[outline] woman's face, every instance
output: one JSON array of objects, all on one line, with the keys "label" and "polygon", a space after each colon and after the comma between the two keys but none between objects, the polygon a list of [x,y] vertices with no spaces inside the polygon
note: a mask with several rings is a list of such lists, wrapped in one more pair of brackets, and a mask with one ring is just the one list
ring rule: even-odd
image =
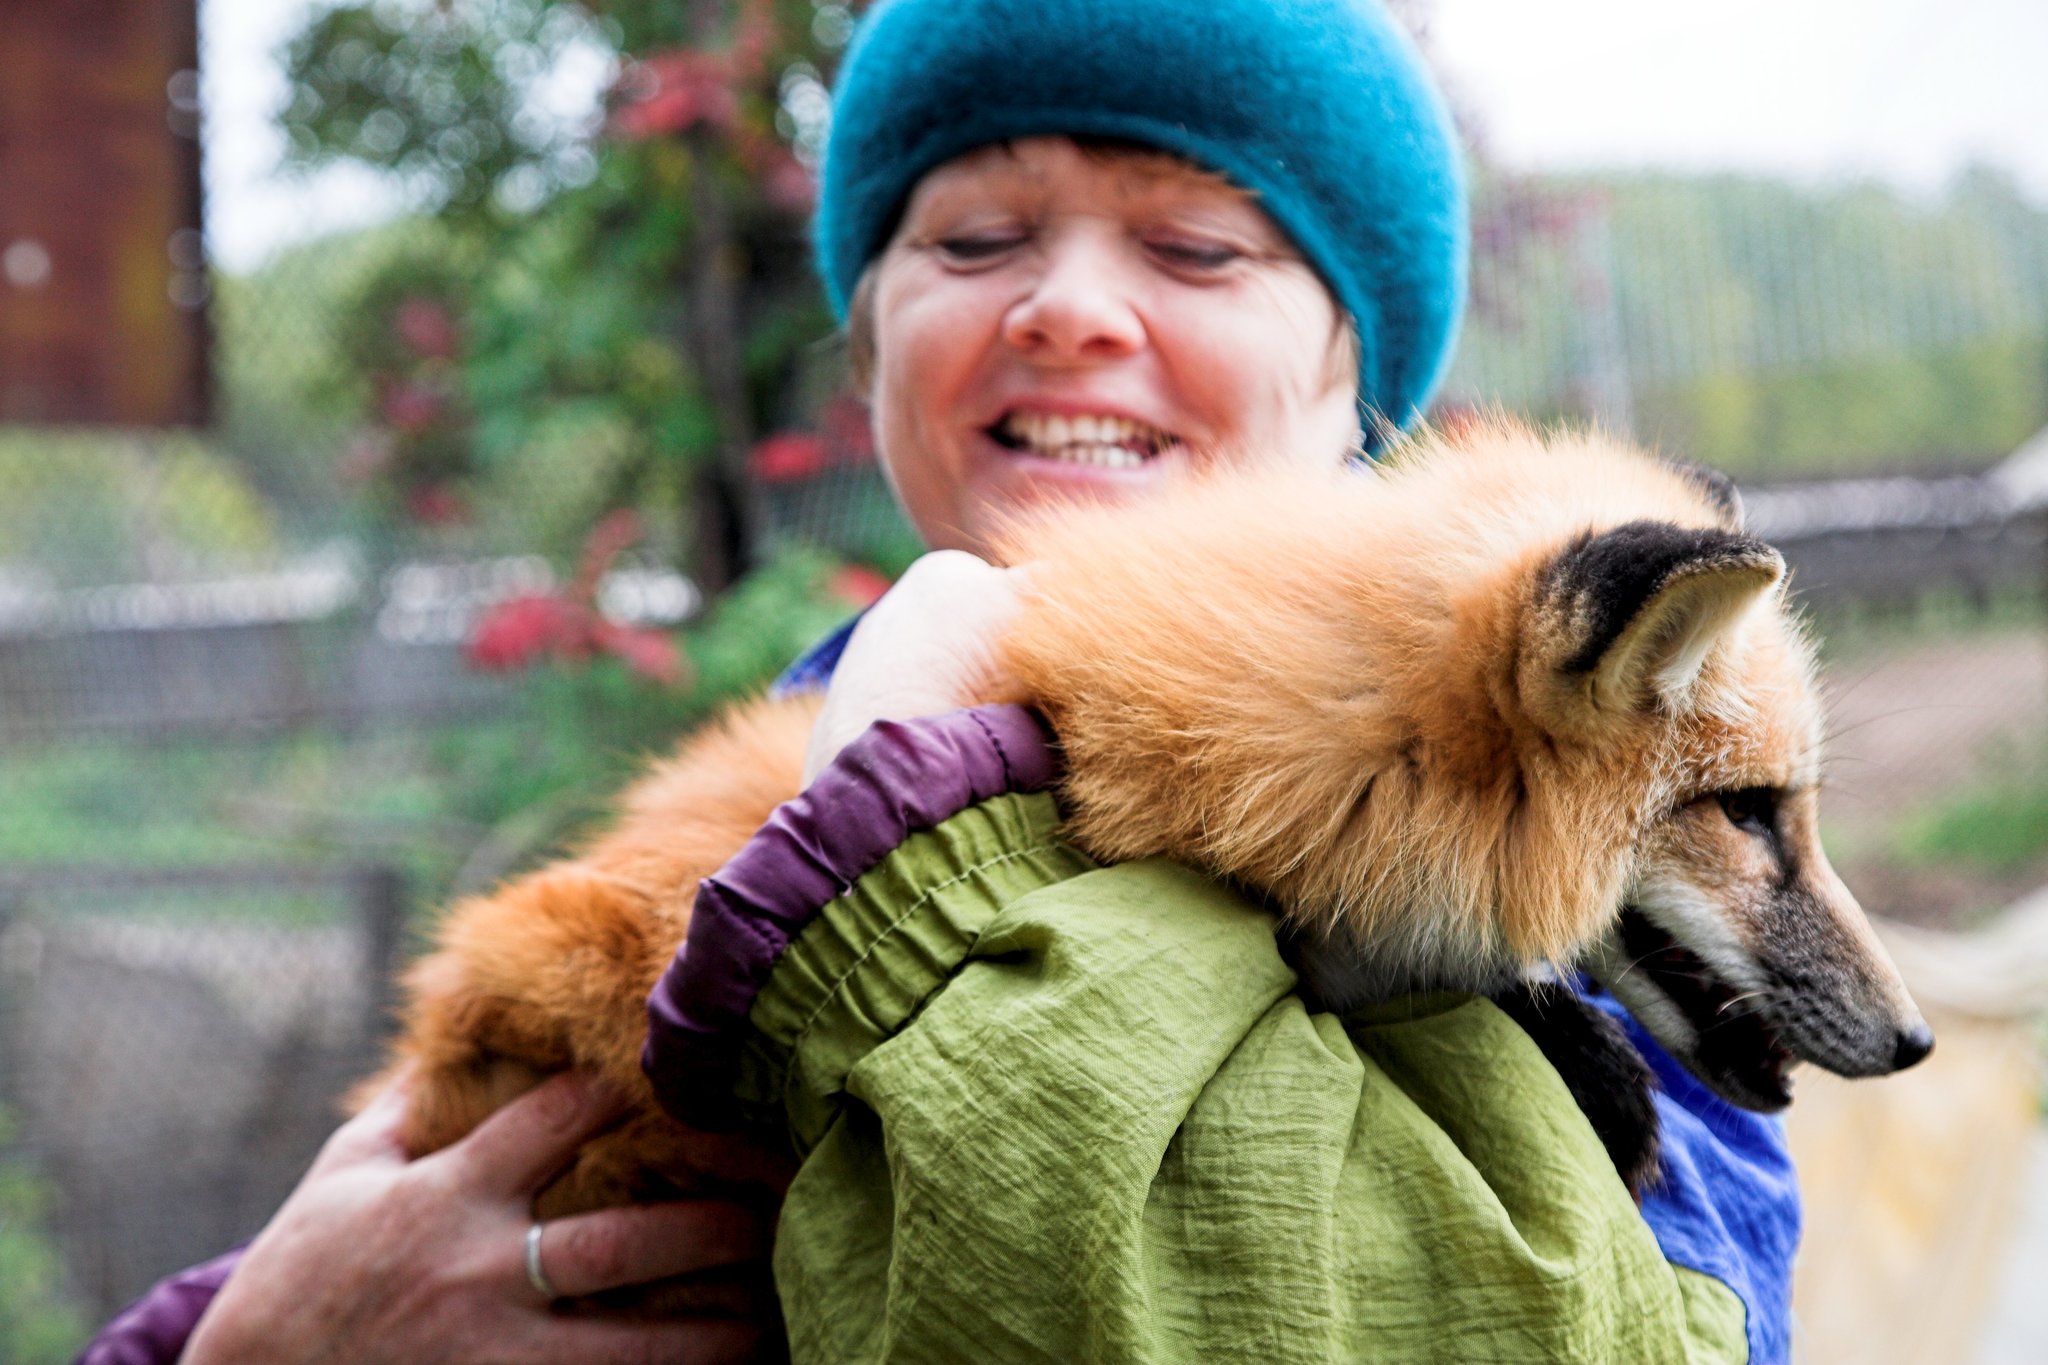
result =
[{"label": "woman's face", "polygon": [[1180,469],[1218,462],[1336,461],[1358,438],[1354,378],[1331,295],[1249,195],[1165,157],[1086,152],[1064,138],[1041,138],[979,150],[929,173],[916,188],[874,279],[874,421],[883,464],[903,506],[929,545],[987,554],[1004,514],[1060,497],[1144,497]]}]

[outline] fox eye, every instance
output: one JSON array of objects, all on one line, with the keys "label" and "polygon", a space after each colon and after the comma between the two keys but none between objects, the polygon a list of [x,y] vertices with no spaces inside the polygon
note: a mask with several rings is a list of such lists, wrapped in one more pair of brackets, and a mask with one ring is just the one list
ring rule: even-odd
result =
[{"label": "fox eye", "polygon": [[1719,793],[1717,798],[1724,814],[1731,824],[1748,833],[1763,837],[1771,837],[1775,832],[1779,796],[1775,788],[1757,787]]}]

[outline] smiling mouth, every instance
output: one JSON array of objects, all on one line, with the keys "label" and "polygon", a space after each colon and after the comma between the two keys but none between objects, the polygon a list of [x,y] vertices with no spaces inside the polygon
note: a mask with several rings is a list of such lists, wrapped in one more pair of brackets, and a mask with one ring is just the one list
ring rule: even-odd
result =
[{"label": "smiling mouth", "polygon": [[1691,1056],[1681,1057],[1690,1070],[1723,1098],[1745,1109],[1773,1113],[1791,1103],[1789,1072],[1797,1057],[1768,1019],[1764,1003],[1720,978],[1704,961],[1631,907],[1621,915],[1621,938],[1632,970],[1643,974],[1682,1016],[1696,1034]]},{"label": "smiling mouth", "polygon": [[1021,412],[1011,412],[987,431],[992,439],[1009,449],[1064,463],[1116,469],[1136,469],[1153,460],[1179,440],[1170,433],[1135,420],[1109,414],[1068,416]]}]

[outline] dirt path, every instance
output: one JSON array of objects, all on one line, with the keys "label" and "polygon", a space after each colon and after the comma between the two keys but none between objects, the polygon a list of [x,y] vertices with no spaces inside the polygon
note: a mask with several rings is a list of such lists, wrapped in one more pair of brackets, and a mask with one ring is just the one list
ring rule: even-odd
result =
[{"label": "dirt path", "polygon": [[[1944,1041],[1926,1066],[1874,1088],[1806,1076],[1790,1121],[1811,1220],[1800,1269],[1808,1362],[1969,1361],[1976,1365],[2039,1365],[2048,1355],[2048,1137],[2034,1122],[2035,1054],[2024,1033],[2001,1038],[2001,1025],[1945,1019],[1936,1028]],[[1824,803],[1836,862],[1868,910],[1896,919],[1951,926],[2048,884],[2048,859],[2000,877],[1953,866],[1913,866],[1891,857],[1885,831],[1903,816],[1981,782],[2001,765],[2040,760],[2048,750],[2048,629],[1995,631],[1860,652],[1830,670],[1831,732]]]},{"label": "dirt path", "polygon": [[2039,744],[2048,733],[2048,632],[2015,631],[1897,648],[1860,656],[1830,670],[1828,685],[1831,712],[1827,804],[1830,818],[1847,823],[1896,816],[1947,790],[1968,784],[2002,749]]},{"label": "dirt path", "polygon": [[1831,668],[1827,681],[1831,704],[1823,812],[1832,858],[1867,910],[1916,924],[1953,928],[2001,907],[2048,882],[2048,856],[2002,873],[1899,857],[1892,833],[1901,819],[2025,762],[2040,762],[2048,749],[2048,631],[2009,630],[1867,651]]}]

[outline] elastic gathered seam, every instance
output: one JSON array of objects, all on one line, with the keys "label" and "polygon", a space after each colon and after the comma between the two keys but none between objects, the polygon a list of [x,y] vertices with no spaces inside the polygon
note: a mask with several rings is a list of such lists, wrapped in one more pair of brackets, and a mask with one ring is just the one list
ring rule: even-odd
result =
[{"label": "elastic gathered seam", "polygon": [[1004,791],[1013,791],[1016,785],[1008,755],[997,733],[978,712],[970,710],[967,714],[989,743],[996,755],[1002,770]]},{"label": "elastic gathered seam", "polygon": [[[947,879],[928,888],[900,914],[891,919],[852,962],[832,980],[819,1002],[803,1020],[792,1037],[788,1052],[793,1058],[821,1016],[849,979],[869,958],[881,942],[929,904],[933,898],[977,874],[999,865],[1051,851],[1058,845],[1052,841],[1040,841],[1019,849],[1009,850],[966,867]],[[777,1101],[786,1111],[789,1101],[789,1090],[794,1081],[795,1067],[786,1068]]]}]

